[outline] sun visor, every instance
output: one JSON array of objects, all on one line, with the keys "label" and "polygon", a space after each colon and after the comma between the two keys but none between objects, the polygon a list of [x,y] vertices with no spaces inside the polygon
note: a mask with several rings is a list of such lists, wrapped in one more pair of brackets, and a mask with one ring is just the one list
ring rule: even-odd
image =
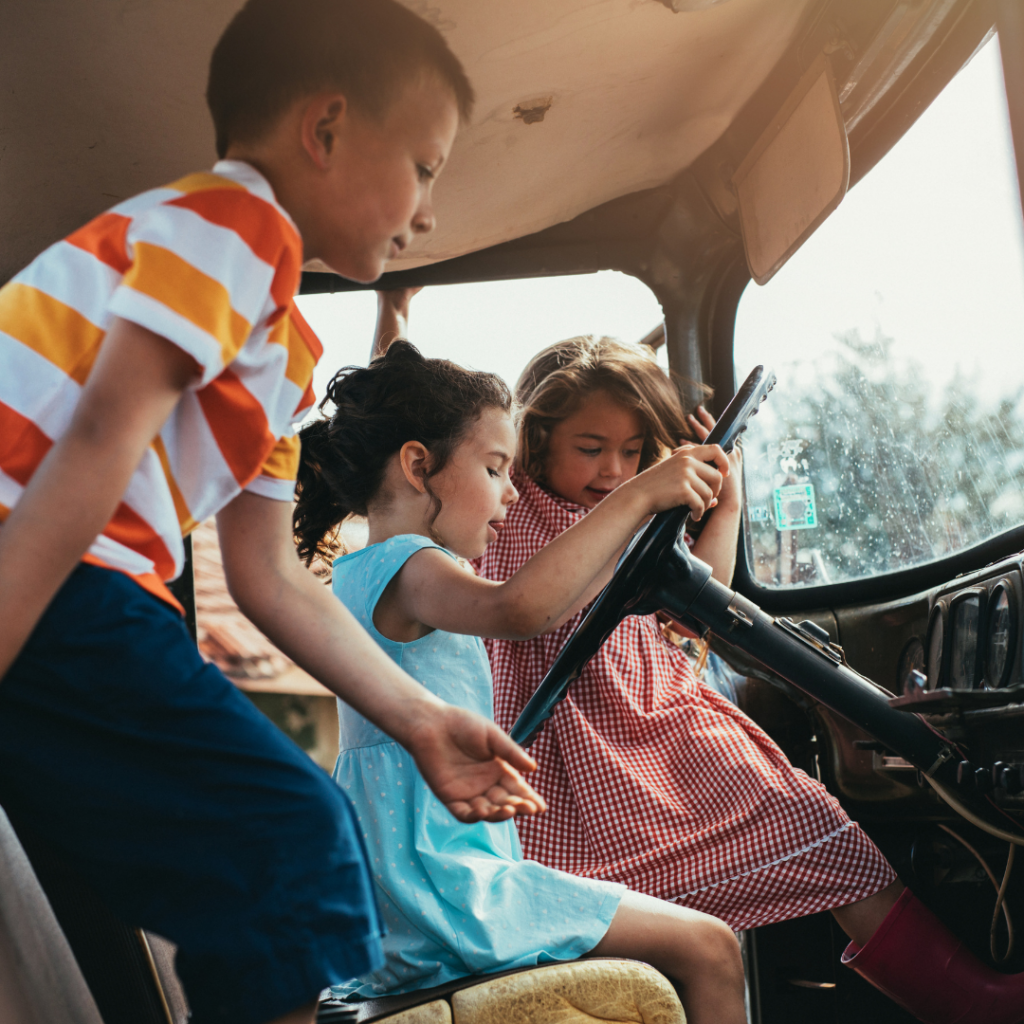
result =
[{"label": "sun visor", "polygon": [[841,201],[848,188],[850,168],[848,140],[830,64],[822,54],[803,77],[798,86],[767,127],[733,176],[747,261],[753,279],[761,286],[767,282]]}]

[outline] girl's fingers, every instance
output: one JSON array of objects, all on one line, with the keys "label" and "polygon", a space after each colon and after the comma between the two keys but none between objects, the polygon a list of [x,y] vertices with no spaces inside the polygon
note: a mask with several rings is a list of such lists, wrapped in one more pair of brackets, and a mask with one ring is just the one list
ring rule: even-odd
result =
[{"label": "girl's fingers", "polygon": [[688,489],[690,493],[686,502],[690,508],[692,518],[698,522],[706,510],[712,506],[715,496],[710,486],[701,479],[692,480]]},{"label": "girl's fingers", "polygon": [[688,451],[689,456],[704,463],[711,463],[724,475],[728,475],[730,470],[729,458],[718,444],[695,446]]},{"label": "girl's fingers", "polygon": [[711,463],[721,473],[728,476],[730,464],[729,458],[719,445],[701,445],[685,444],[675,449],[672,454],[676,456],[688,457],[703,463]]},{"label": "girl's fingers", "polygon": [[703,423],[692,413],[687,415],[687,420],[695,436],[701,441],[705,439],[710,431],[710,428]]},{"label": "girl's fingers", "polygon": [[703,404],[696,406],[693,412],[688,415],[688,419],[699,428],[701,432],[699,435],[702,441],[716,424],[716,419]]}]

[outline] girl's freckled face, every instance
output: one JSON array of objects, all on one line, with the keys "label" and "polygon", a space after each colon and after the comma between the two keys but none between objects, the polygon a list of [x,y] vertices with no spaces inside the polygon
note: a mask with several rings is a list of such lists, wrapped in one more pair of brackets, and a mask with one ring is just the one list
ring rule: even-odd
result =
[{"label": "girl's freckled face", "polygon": [[599,391],[588,397],[577,411],[557,424],[552,430],[544,466],[544,484],[560,497],[589,509],[593,508],[614,489],[637,474],[645,435],[643,423],[637,413],[620,404],[606,392]]}]

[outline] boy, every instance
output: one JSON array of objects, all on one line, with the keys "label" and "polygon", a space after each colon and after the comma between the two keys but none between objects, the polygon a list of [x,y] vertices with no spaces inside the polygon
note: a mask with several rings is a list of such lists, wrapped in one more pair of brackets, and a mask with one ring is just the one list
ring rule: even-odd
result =
[{"label": "boy", "polygon": [[348,278],[370,283],[413,237],[434,227],[430,190],[473,99],[465,73],[438,33],[393,0],[249,0],[213,52],[208,92],[221,160],[214,169],[124,202],[43,253],[0,292],[0,735],[0,803],[58,847],[124,919],[172,938],[196,1024],[311,1021],[318,991],[379,965],[378,922],[355,816],[335,785],[272,727],[191,644],[166,585],[183,567],[182,534],[217,513],[228,583],[242,610],[292,658],[405,746],[437,793],[460,820],[500,820],[544,806],[514,770],[534,763],[491,723],[439,701],[397,668],[296,558],[289,525],[298,446],[292,426],[314,402],[309,383],[321,347],[292,302],[303,261],[317,257]]}]

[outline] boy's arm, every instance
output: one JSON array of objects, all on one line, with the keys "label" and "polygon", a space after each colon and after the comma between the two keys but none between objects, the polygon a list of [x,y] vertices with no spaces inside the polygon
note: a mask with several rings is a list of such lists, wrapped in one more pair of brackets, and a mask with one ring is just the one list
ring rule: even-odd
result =
[{"label": "boy's arm", "polygon": [[283,651],[310,674],[403,745],[410,752],[428,784],[458,819],[500,821],[517,814],[544,810],[544,802],[515,771],[532,771],[536,764],[492,722],[465,709],[446,704],[415,681],[385,655],[339,600],[299,562],[291,535],[291,504],[243,492],[217,516],[224,565],[229,588],[242,611]]},{"label": "boy's arm", "polygon": [[408,320],[411,300],[423,287],[417,287],[377,291],[378,307],[378,315],[374,335],[374,342],[371,349],[370,361],[385,354],[392,342],[400,338],[408,338]]},{"label": "boy's arm", "polygon": [[132,322],[114,319],[79,399],[67,431],[53,444],[0,529],[0,678],[10,667],[52,598],[112,517],[146,449],[198,371],[193,359],[167,340]]}]

